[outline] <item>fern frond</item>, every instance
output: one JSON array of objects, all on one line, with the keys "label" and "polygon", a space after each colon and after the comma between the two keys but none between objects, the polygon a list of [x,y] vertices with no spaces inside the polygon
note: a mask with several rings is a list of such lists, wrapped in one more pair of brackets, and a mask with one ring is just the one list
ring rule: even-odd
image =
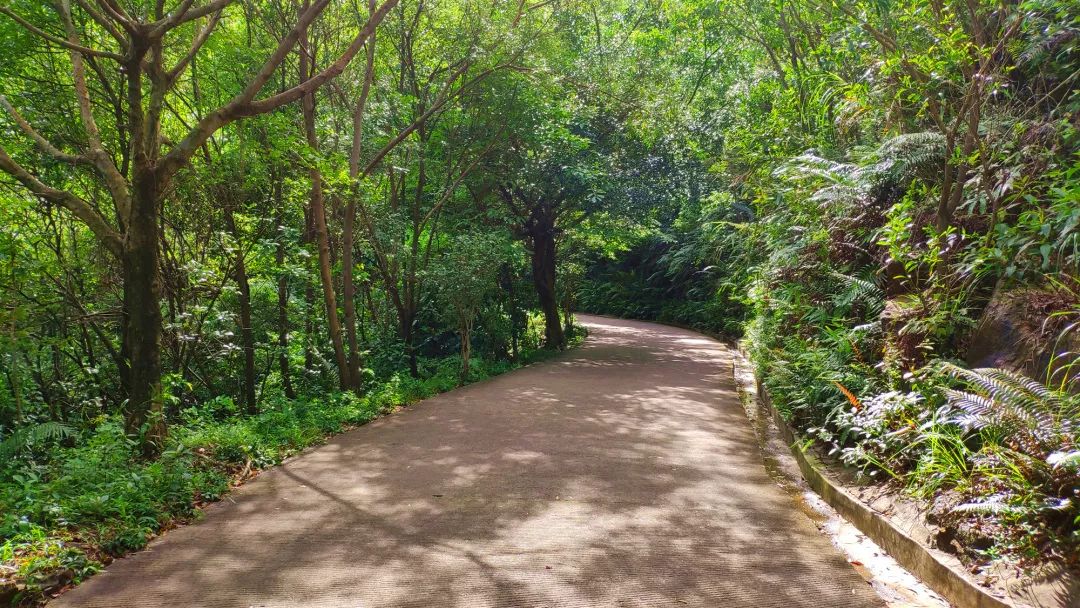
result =
[{"label": "fern frond", "polygon": [[70,426],[56,421],[48,421],[16,430],[0,443],[0,458],[7,458],[14,455],[30,444],[63,439],[75,433],[74,429]]},{"label": "fern frond", "polygon": [[1064,404],[1061,398],[1039,382],[1016,372],[998,368],[978,368],[974,371],[983,375],[1009,384],[1029,394],[1037,402],[1055,410],[1061,409]]},{"label": "fern frond", "polygon": [[864,302],[873,316],[880,314],[885,305],[885,292],[872,280],[847,275],[837,272],[830,272],[832,276],[849,287],[849,292],[844,296],[848,303],[859,301]]},{"label": "fern frond", "polygon": [[884,142],[878,149],[878,154],[883,160],[883,170],[898,170],[902,173],[909,173],[914,170],[925,168],[934,164],[944,162],[947,153],[945,135],[935,132],[921,132],[898,135]]},{"label": "fern frond", "polygon": [[964,420],[966,426],[979,429],[994,425],[995,415],[999,408],[993,400],[980,395],[945,388],[945,394],[948,402],[968,415]]}]

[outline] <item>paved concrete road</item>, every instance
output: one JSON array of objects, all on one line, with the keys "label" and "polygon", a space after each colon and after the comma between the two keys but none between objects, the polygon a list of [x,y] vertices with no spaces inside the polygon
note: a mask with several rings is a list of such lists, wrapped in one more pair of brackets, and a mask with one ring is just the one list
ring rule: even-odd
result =
[{"label": "paved concrete road", "polygon": [[210,508],[201,522],[171,531],[134,556],[121,560],[54,602],[57,607],[400,607],[465,608],[498,607],[857,607],[882,605],[867,585],[767,475],[732,382],[730,357],[724,346],[692,332],[652,324],[582,316],[592,333],[585,345],[557,359],[445,394],[346,434],[263,475]]}]

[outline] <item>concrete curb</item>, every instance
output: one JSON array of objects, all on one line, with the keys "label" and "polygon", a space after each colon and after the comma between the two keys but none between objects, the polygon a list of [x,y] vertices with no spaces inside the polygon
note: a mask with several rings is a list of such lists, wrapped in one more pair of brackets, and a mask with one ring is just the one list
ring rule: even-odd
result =
[{"label": "concrete curb", "polygon": [[928,586],[959,608],[1025,608],[1021,605],[993,596],[942,561],[925,547],[829,478],[816,458],[799,447],[800,439],[773,406],[771,398],[759,380],[755,377],[758,397],[771,415],[784,441],[788,444],[805,480],[818,495],[887,552],[900,564],[918,577]]}]

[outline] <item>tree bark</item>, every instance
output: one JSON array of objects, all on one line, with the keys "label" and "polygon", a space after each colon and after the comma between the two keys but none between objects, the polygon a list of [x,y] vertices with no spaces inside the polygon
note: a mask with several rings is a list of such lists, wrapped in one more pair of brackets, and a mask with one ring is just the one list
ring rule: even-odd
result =
[{"label": "tree bark", "polygon": [[285,213],[281,182],[276,174],[271,177],[274,181],[273,190],[276,213],[276,225],[279,231],[275,254],[275,260],[280,272],[278,279],[277,290],[278,328],[278,364],[285,396],[289,399],[296,399],[296,394],[292,384],[289,361],[289,351],[288,278],[285,272],[281,270],[285,261],[285,249],[284,236],[279,232],[284,226],[284,217]]},{"label": "tree bark", "polygon": [[461,375],[461,382],[463,383],[468,381],[470,370],[471,348],[471,336],[473,325],[473,320],[466,318],[461,318],[460,323],[461,351],[462,362]]},{"label": "tree bark", "polygon": [[160,453],[167,435],[164,417],[164,399],[162,383],[161,348],[162,321],[160,305],[161,279],[159,272],[158,217],[159,196],[153,176],[144,174],[136,182],[136,189],[129,216],[122,260],[124,332],[123,339],[128,356],[130,385],[125,424],[126,433],[141,437],[142,450],[145,456],[152,457]]},{"label": "tree bark", "polygon": [[[376,38],[374,31],[366,44],[366,63],[365,74],[360,96],[353,114],[353,138],[350,153],[349,172],[350,178],[353,182],[353,189],[346,205],[343,226],[342,249],[342,269],[344,317],[348,350],[347,362],[350,387],[355,393],[361,390],[361,358],[357,332],[356,291],[353,274],[354,226],[357,212],[356,201],[360,194],[360,190],[356,182],[360,176],[360,157],[362,149],[364,114],[374,75],[375,43]],[[368,9],[370,13],[374,13],[376,6],[375,0],[369,0]]]},{"label": "tree bark", "polygon": [[[327,317],[327,326],[334,352],[339,378],[339,387],[346,390],[352,385],[349,368],[345,353],[340,320],[338,315],[336,295],[333,282],[330,254],[329,240],[321,173],[318,167],[313,166],[308,170],[311,183],[310,208],[318,254],[318,263]],[[302,104],[304,128],[308,144],[314,150],[318,150],[318,141],[315,130],[315,97],[313,91],[302,96]],[[300,56],[300,68],[302,81],[310,78],[309,63],[310,46],[306,31],[301,42],[303,51]]]},{"label": "tree bark", "polygon": [[566,343],[561,321],[556,288],[556,247],[554,222],[546,218],[540,218],[532,227],[531,234],[532,246],[532,267],[533,281],[540,305],[545,317],[545,349],[562,349]]},{"label": "tree bark", "polygon": [[[242,396],[245,409],[248,413],[253,415],[258,413],[258,407],[256,395],[256,376],[254,334],[252,326],[250,287],[243,251],[238,251],[234,275],[238,289],[241,346],[244,358],[244,369],[242,389]],[[224,212],[226,226],[235,240],[239,243],[240,235],[235,220],[234,213],[231,207],[227,206]]]}]

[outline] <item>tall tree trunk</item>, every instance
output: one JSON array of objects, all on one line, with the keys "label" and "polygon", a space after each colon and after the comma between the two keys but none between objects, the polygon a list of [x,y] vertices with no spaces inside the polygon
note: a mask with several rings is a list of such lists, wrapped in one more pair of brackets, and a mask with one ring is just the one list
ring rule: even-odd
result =
[{"label": "tall tree trunk", "polygon": [[[344,347],[331,266],[329,240],[321,173],[318,167],[310,167],[309,172],[311,183],[310,208],[318,254],[318,263],[327,317],[327,326],[334,352],[339,375],[339,387],[347,390],[352,384]],[[314,92],[304,94],[302,101],[303,118],[305,134],[309,145],[314,150],[318,150],[318,141],[315,130],[315,99]],[[309,57],[311,49],[306,32],[303,37],[300,63],[301,79],[306,81],[311,76],[309,66],[314,62]]]},{"label": "tall tree trunk", "polygon": [[239,290],[239,299],[241,330],[241,342],[244,355],[244,381],[243,386],[244,400],[248,414],[258,414],[258,407],[256,393],[256,378],[254,334],[252,324],[250,286],[245,263],[242,256],[237,260],[236,279]]},{"label": "tall tree trunk", "polygon": [[158,212],[160,203],[155,179],[151,171],[145,169],[136,181],[122,259],[124,335],[124,342],[128,357],[130,386],[125,427],[128,434],[141,436],[144,456],[153,457],[161,451],[166,435],[162,386],[161,345],[162,321],[160,306],[161,278],[159,273]]},{"label": "tall tree trunk", "polygon": [[[314,317],[316,306],[316,297],[313,282],[306,279],[304,294],[305,307],[304,320],[304,368],[305,374],[310,374],[314,369],[315,363],[314,348],[317,338],[317,331]],[[314,228],[311,218],[311,212],[310,207],[305,210],[305,223],[303,243],[309,245],[315,242]]]},{"label": "tall tree trunk", "polygon": [[[296,394],[292,384],[289,361],[289,354],[288,277],[284,271],[279,271],[277,290],[278,328],[278,364],[285,396],[290,399],[296,399]],[[274,181],[273,188],[273,195],[276,212],[275,223],[279,231],[275,254],[276,265],[280,270],[283,266],[285,261],[285,246],[284,237],[280,231],[284,226],[284,219],[285,211],[280,178],[276,174],[271,177]]]},{"label": "tall tree trunk", "polygon": [[556,288],[556,246],[554,224],[550,221],[539,221],[531,230],[532,248],[532,271],[534,285],[540,305],[545,317],[545,347],[549,349],[561,349],[564,345],[565,339],[561,321]]},{"label": "tall tree trunk", "polygon": [[361,371],[361,360],[359,343],[357,337],[357,317],[355,300],[356,294],[353,272],[354,223],[356,212],[355,199],[351,197],[346,206],[343,226],[342,249],[342,269],[344,320],[348,345],[347,366],[348,388],[356,392],[360,391]]},{"label": "tall tree trunk", "polygon": [[[366,67],[361,93],[353,114],[353,137],[350,151],[349,172],[353,185],[345,210],[342,244],[342,272],[345,328],[349,351],[347,362],[351,389],[358,392],[361,387],[361,359],[359,343],[357,337],[356,291],[353,274],[354,225],[357,211],[356,200],[360,195],[360,189],[356,181],[361,177],[360,158],[362,150],[364,115],[374,73],[375,43],[374,32],[366,45]],[[373,14],[376,9],[375,0],[369,0],[368,5],[369,13]]]},{"label": "tall tree trunk", "polygon": [[562,307],[564,335],[570,335],[573,330],[573,320],[572,307],[573,305],[571,293],[568,285],[564,285],[565,293],[562,300]]},{"label": "tall tree trunk", "polygon": [[[244,357],[244,369],[242,391],[243,402],[248,413],[253,415],[258,413],[256,393],[256,378],[254,335],[252,324],[250,285],[242,249],[238,253],[234,275],[238,289],[241,345]],[[235,240],[239,243],[240,237],[235,220],[234,213],[231,207],[227,206],[224,212],[226,226]]]},{"label": "tall tree trunk", "polygon": [[519,317],[517,303],[515,295],[514,287],[516,280],[515,274],[512,265],[505,265],[505,281],[507,297],[507,305],[510,327],[511,352],[510,357],[511,362],[517,363],[519,355]]},{"label": "tall tree trunk", "polygon": [[418,359],[416,349],[414,342],[415,338],[414,332],[415,312],[406,307],[399,309],[399,325],[402,339],[404,343],[405,353],[408,360],[410,375],[415,378],[419,377],[418,368]]},{"label": "tall tree trunk", "polygon": [[330,256],[329,240],[322,187],[321,174],[317,168],[312,168],[309,172],[312,183],[311,199],[310,203],[315,230],[315,234],[318,253],[318,263],[327,317],[327,327],[335,355],[335,359],[339,372],[339,387],[347,390],[351,385],[342,336],[341,325],[338,314],[336,296],[334,288]]},{"label": "tall tree trunk", "polygon": [[460,322],[461,354],[462,359],[461,378],[462,383],[467,382],[470,371],[471,347],[471,337],[473,322],[471,319],[462,318]]}]

